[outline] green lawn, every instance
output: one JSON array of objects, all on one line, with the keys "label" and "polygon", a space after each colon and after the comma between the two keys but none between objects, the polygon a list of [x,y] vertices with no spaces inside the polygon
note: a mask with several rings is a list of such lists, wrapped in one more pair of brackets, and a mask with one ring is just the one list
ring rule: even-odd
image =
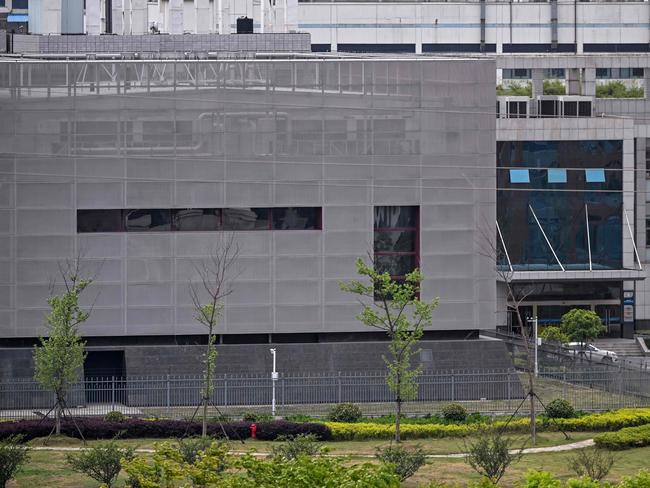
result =
[{"label": "green lawn", "polygon": [[[323,442],[322,445],[328,447],[330,454],[351,455],[374,455],[377,447],[389,446],[390,441],[382,440],[371,440],[369,441],[349,441]],[[446,454],[463,452],[465,440],[456,438],[444,438],[440,439],[422,439],[402,442],[405,446],[419,445],[429,454]],[[585,432],[569,433],[570,439],[566,440],[563,434],[558,432],[543,432],[538,435],[536,447],[544,447],[569,443],[591,438],[597,433]],[[274,443],[270,441],[260,441],[248,439],[243,444],[239,441],[231,441],[231,450],[238,452],[253,450],[260,452],[268,452]],[[156,443],[167,441],[175,441],[172,439],[127,439],[118,441],[122,444],[144,449],[152,449]],[[64,437],[49,440],[46,445],[50,447],[84,447],[81,440]],[[523,434],[510,436],[514,441],[515,447],[531,447],[528,436]],[[29,441],[31,446],[40,446],[44,445],[42,438]],[[92,445],[102,441],[88,441],[88,445]],[[466,441],[472,441],[471,436]]]},{"label": "green lawn", "polygon": [[[98,484],[86,477],[72,472],[65,463],[65,453],[57,451],[34,451],[31,455],[31,460],[15,481],[10,482],[8,486],[32,488],[45,487],[97,487]],[[415,488],[433,479],[463,484],[479,477],[460,459],[430,459],[427,464],[410,480],[404,484],[404,488]],[[566,452],[524,455],[523,459],[509,470],[502,485],[510,488],[529,469],[544,469],[555,473],[558,477],[567,478],[573,476],[568,467],[567,459],[571,454]],[[650,447],[626,451],[619,453],[617,462],[609,478],[612,481],[617,481],[624,475],[634,474],[643,467],[647,468],[650,455]],[[387,446],[390,442],[383,441],[351,442],[325,442],[331,454],[352,455],[372,455],[378,446]],[[425,439],[418,441],[408,441],[404,445],[420,445],[430,454],[456,453],[463,450],[463,440],[455,439]],[[592,438],[594,433],[571,433],[571,440],[566,441],[561,433],[543,433],[539,435],[537,446],[542,447],[567,443]],[[272,443],[248,440],[244,445],[238,442],[232,442],[232,449],[238,451],[255,450],[259,452],[268,451]],[[122,440],[126,444],[148,449],[161,440],[156,439]],[[82,445],[80,441],[65,438],[55,440],[49,446],[69,447]],[[527,436],[515,436],[516,445],[524,445]],[[117,486],[124,486],[124,475],[122,475]],[[356,462],[362,460],[358,456]]]}]

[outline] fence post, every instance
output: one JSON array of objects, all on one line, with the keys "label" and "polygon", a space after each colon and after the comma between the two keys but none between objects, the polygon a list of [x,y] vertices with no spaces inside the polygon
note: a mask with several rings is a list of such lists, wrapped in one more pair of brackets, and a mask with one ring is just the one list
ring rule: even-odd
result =
[{"label": "fence post", "polygon": [[115,377],[113,374],[112,378],[111,387],[111,411],[115,411]]},{"label": "fence post", "polygon": [[224,407],[227,407],[228,405],[228,394],[227,396],[228,390],[228,385],[227,376],[228,375],[224,374]]},{"label": "fence post", "polygon": [[452,402],[455,401],[455,376],[453,373],[451,376],[451,400]]},{"label": "fence post", "polygon": [[510,406],[511,398],[511,374],[509,371],[507,374],[507,390],[508,406]]},{"label": "fence post", "polygon": [[168,416],[171,416],[171,393],[170,376],[171,375],[167,374],[166,379],[166,402],[167,412]]},{"label": "fence post", "polygon": [[337,386],[337,403],[340,404],[342,403],[342,390],[341,373],[342,372],[338,371]]}]

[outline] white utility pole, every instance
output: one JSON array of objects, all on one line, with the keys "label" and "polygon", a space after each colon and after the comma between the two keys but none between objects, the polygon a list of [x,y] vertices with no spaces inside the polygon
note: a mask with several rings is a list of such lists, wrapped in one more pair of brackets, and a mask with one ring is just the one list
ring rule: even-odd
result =
[{"label": "white utility pole", "polygon": [[271,347],[270,351],[273,357],[273,366],[271,378],[272,378],[272,416],[276,417],[276,383],[278,379],[278,374],[276,370],[276,349]]}]

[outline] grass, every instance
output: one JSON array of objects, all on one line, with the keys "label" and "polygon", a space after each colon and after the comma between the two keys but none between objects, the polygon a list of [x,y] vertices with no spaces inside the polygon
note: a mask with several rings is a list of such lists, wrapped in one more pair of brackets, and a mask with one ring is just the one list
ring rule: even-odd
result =
[{"label": "grass", "polygon": [[[331,454],[357,456],[374,455],[377,447],[385,447],[391,443],[382,439],[372,441],[355,441],[323,442],[322,445],[328,448]],[[412,446],[419,445],[429,454],[450,454],[464,451],[464,439],[443,438],[441,439],[423,439],[403,442],[404,446]],[[570,440],[566,440],[561,432],[545,432],[538,434],[537,447],[545,447],[570,443],[592,438],[596,433],[584,432],[570,433]],[[253,450],[260,452],[269,452],[274,443],[270,441],[247,440],[245,444],[232,440],[231,449],[238,452]],[[143,439],[125,439],[118,441],[122,445],[145,449],[151,449],[158,443],[165,441],[174,441],[174,439]],[[84,447],[80,440],[61,436],[55,439],[51,439],[46,445],[50,447]],[[522,434],[509,436],[515,441],[515,446],[533,447],[528,442],[528,436]],[[28,443],[32,446],[44,446],[44,439],[34,439]],[[88,445],[92,446],[102,441],[88,441]],[[473,437],[468,437],[466,441],[472,441]]]},{"label": "grass", "polygon": [[[45,486],[55,488],[98,487],[97,483],[85,476],[75,473],[68,468],[65,462],[65,453],[53,451],[36,451],[31,453],[31,460],[15,480],[7,485],[11,488],[19,487],[30,488]],[[422,484],[435,480],[453,483],[464,484],[479,477],[460,459],[430,459],[425,466],[420,469],[416,475],[404,484],[404,488],[415,488]],[[554,453],[532,454],[526,455],[516,464],[510,468],[503,480],[502,486],[507,488],[512,487],[521,479],[527,470],[532,469],[552,471],[558,478],[567,479],[575,475],[568,468],[568,452]],[[615,465],[607,479],[613,482],[619,481],[623,475],[634,475],[639,469],[647,468],[650,455],[650,447],[627,450],[619,456]],[[374,454],[375,446],[387,443],[371,442],[344,442],[337,443],[335,453],[352,452]],[[442,451],[446,452],[459,450],[457,441],[434,440],[424,441],[418,443],[431,453]],[[540,438],[539,446],[556,444],[560,440],[556,433],[544,433]],[[268,443],[248,441],[245,448],[255,448],[259,451],[268,449]],[[590,437],[589,432],[572,435],[574,440]],[[151,446],[154,441],[143,439],[140,445]],[[122,472],[117,486],[124,486],[125,477]],[[120,441],[127,444],[132,441]]]},{"label": "grass", "polygon": [[[570,453],[561,452],[557,453],[549,453],[525,455],[522,459],[508,470],[501,483],[502,487],[513,487],[523,477],[527,470],[532,469],[549,471],[559,478],[566,479],[576,476],[568,467],[568,459]],[[435,459],[429,461],[427,465],[420,469],[415,476],[404,484],[404,488],[414,488],[432,480],[455,483],[459,482],[464,484],[471,480],[480,479],[462,459]],[[610,474],[606,479],[613,482],[618,482],[624,475],[633,475],[641,469],[648,467],[648,458],[650,454],[650,447],[628,450],[618,458]]]}]

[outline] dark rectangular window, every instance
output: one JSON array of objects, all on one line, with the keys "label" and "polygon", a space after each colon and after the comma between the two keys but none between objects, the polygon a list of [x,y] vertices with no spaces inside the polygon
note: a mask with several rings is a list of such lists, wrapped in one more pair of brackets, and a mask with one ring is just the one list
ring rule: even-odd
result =
[{"label": "dark rectangular window", "polygon": [[225,230],[270,230],[270,208],[227,208],[223,210],[223,225]]},{"label": "dark rectangular window", "polygon": [[374,252],[376,269],[380,272],[388,272],[394,279],[399,280],[419,266],[419,206],[380,206],[374,208]]},{"label": "dark rectangular window", "polygon": [[646,247],[650,247],[650,219],[646,219]]},{"label": "dark rectangular window", "polygon": [[82,233],[92,233],[119,232],[123,231],[122,218],[122,209],[94,209],[92,210],[78,210],[77,215],[77,232]]},{"label": "dark rectangular window", "polygon": [[590,101],[580,101],[578,104],[579,109],[578,110],[578,115],[581,117],[590,117],[592,113],[592,109],[591,105],[592,105]]},{"label": "dark rectangular window", "polygon": [[564,104],[564,116],[569,117],[573,116],[574,117],[578,115],[578,105],[577,101],[565,101]]},{"label": "dark rectangular window", "polygon": [[224,208],[150,209],[77,209],[77,229],[78,233],[103,232],[128,232],[177,231],[181,232],[226,230],[231,231],[258,230],[322,230],[322,207],[285,207],[265,208]]},{"label": "dark rectangular window", "polygon": [[171,231],[171,211],[168,209],[133,209],[124,211],[124,217],[125,227],[127,232],[162,231]]},{"label": "dark rectangular window", "polygon": [[293,207],[289,208],[272,208],[272,228],[276,230],[307,230],[320,229],[321,225],[321,209],[312,207]]},{"label": "dark rectangular window", "polygon": [[221,209],[200,209],[172,209],[172,215],[173,229],[177,231],[214,231],[222,229],[221,216]]}]

